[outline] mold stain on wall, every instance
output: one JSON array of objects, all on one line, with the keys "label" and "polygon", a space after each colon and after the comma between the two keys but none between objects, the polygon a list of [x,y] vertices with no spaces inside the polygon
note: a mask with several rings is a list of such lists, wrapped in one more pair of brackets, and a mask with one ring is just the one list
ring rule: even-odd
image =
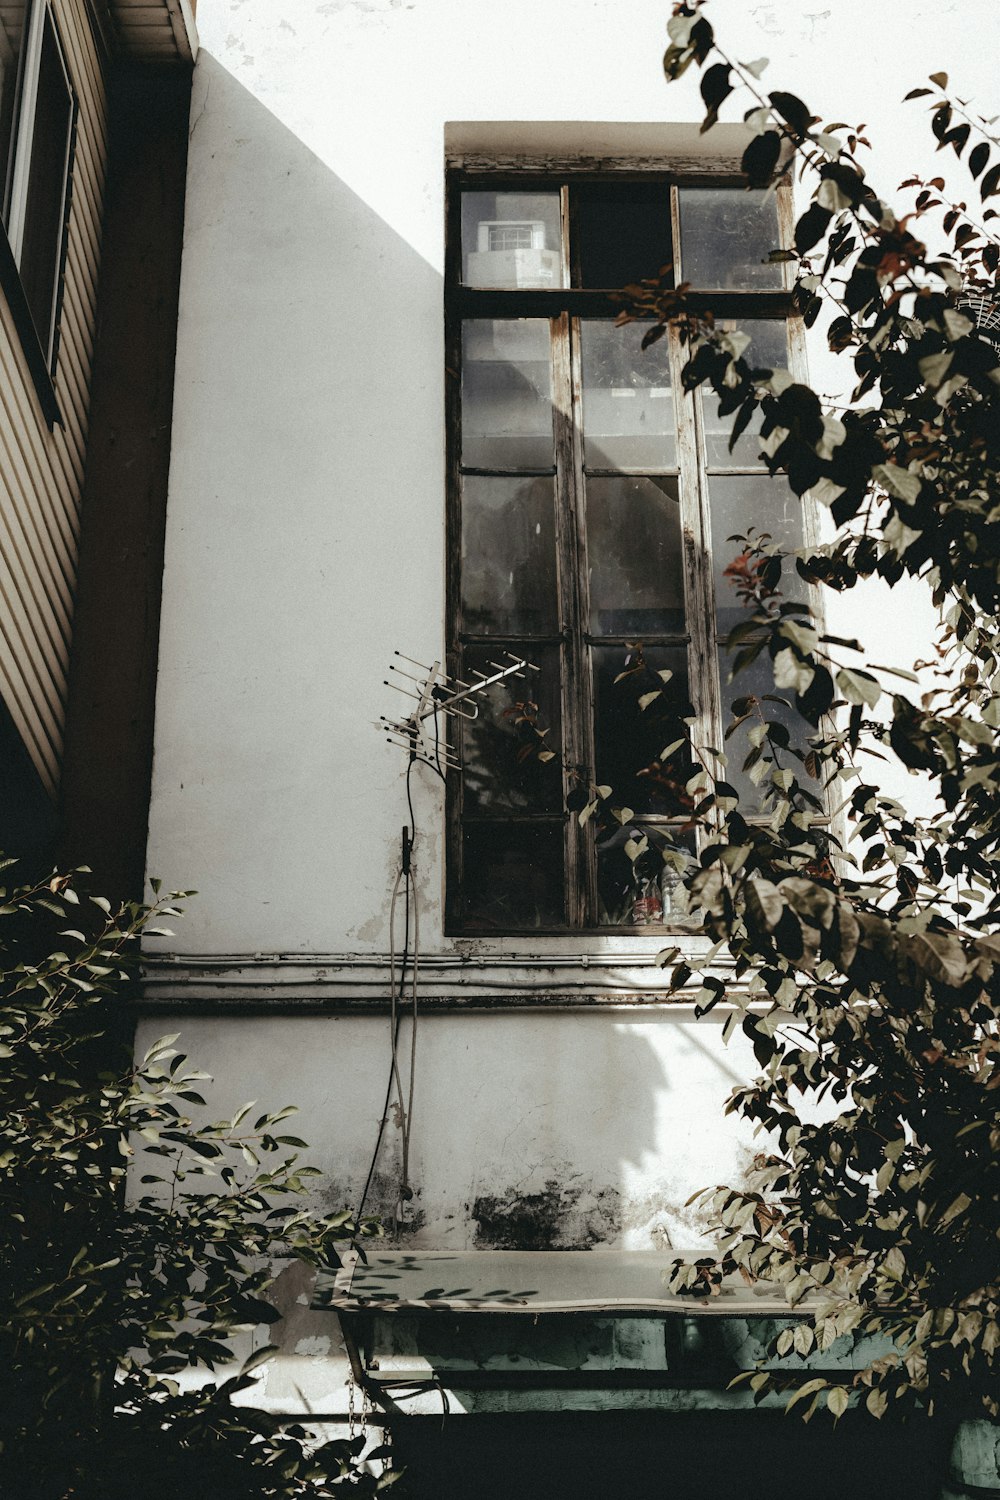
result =
[{"label": "mold stain on wall", "polygon": [[551,1178],[540,1191],[528,1193],[512,1188],[501,1194],[478,1196],[471,1206],[471,1217],[475,1222],[475,1246],[480,1249],[559,1250],[582,1250],[615,1241],[621,1230],[621,1194],[614,1187],[589,1190],[583,1186],[563,1185]]}]

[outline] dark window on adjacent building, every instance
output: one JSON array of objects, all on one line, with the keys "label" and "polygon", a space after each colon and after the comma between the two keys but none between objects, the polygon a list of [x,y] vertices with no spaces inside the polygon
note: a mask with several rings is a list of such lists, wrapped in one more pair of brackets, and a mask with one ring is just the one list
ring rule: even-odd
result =
[{"label": "dark window on adjacent building", "polygon": [[[643,323],[617,327],[609,289],[665,271],[709,294],[719,323],[749,334],[754,364],[788,369],[797,342],[781,265],[768,260],[788,211],[782,196],[747,192],[738,182],[687,182],[665,175],[544,178],[455,173],[451,179],[447,291],[450,473],[449,651],[451,672],[467,681],[505,651],[525,656],[541,669],[529,685],[498,685],[475,723],[461,726],[462,773],[453,778],[449,808],[448,911],[452,931],[506,933],[630,928],[650,914],[669,927],[676,865],[662,853],[694,851],[687,784],[697,747],[721,746],[724,705],[739,693],[769,691],[766,679],[728,688],[725,638],[740,609],[724,569],[740,549],[727,538],[754,528],[795,547],[804,541],[803,508],[781,477],[771,479],[752,435],[728,447],[730,425],[711,393],[684,394],[679,377],[686,355],[676,330],[642,350]],[[597,832],[567,809],[567,795],[596,784],[613,786],[612,805],[629,813],[614,831]],[[748,747],[734,737],[728,776],[752,813],[760,792],[739,769]],[[546,729],[551,760],[523,754],[525,715]]]},{"label": "dark window on adjacent building", "polygon": [[45,0],[34,0],[29,4],[0,4],[0,164],[4,168],[3,219],[9,251],[44,366],[51,373],[55,367],[58,345],[57,335],[76,109],[75,97],[51,5]]}]

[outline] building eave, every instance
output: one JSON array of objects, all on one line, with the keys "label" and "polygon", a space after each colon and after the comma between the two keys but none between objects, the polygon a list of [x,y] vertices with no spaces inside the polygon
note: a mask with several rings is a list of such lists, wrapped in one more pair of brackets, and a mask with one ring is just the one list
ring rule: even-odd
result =
[{"label": "building eave", "polygon": [[168,67],[191,67],[199,51],[195,14],[197,0],[90,0],[92,14],[109,53],[118,58],[135,63]]}]

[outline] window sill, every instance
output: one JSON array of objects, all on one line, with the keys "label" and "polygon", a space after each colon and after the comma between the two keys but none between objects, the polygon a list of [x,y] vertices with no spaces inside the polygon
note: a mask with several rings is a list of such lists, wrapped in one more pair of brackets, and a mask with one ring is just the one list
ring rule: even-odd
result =
[{"label": "window sill", "polygon": [[51,371],[47,364],[34,324],[24,292],[19,272],[5,231],[0,226],[0,286],[7,301],[28,367],[34,389],[47,425],[50,431],[57,425],[62,425],[62,419]]}]

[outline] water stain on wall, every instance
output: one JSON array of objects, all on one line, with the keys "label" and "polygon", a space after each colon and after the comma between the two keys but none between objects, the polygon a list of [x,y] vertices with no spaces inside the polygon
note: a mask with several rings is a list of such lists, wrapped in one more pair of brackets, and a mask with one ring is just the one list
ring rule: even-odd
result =
[{"label": "water stain on wall", "polygon": [[614,1187],[590,1189],[549,1179],[539,1192],[526,1193],[514,1187],[501,1194],[478,1196],[471,1206],[471,1216],[476,1226],[474,1239],[476,1248],[502,1250],[582,1250],[615,1241],[621,1229],[621,1195]]},{"label": "water stain on wall", "polygon": [[[420,1189],[416,1189],[411,1200],[400,1206],[399,1191],[400,1176],[398,1171],[374,1172],[364,1206],[363,1218],[376,1218],[382,1226],[386,1246],[407,1242],[426,1224],[426,1215],[420,1204]],[[318,1196],[324,1213],[336,1213],[346,1208],[357,1209],[357,1189],[350,1192],[336,1181],[326,1184]],[[402,1206],[402,1218],[398,1213]]]}]

